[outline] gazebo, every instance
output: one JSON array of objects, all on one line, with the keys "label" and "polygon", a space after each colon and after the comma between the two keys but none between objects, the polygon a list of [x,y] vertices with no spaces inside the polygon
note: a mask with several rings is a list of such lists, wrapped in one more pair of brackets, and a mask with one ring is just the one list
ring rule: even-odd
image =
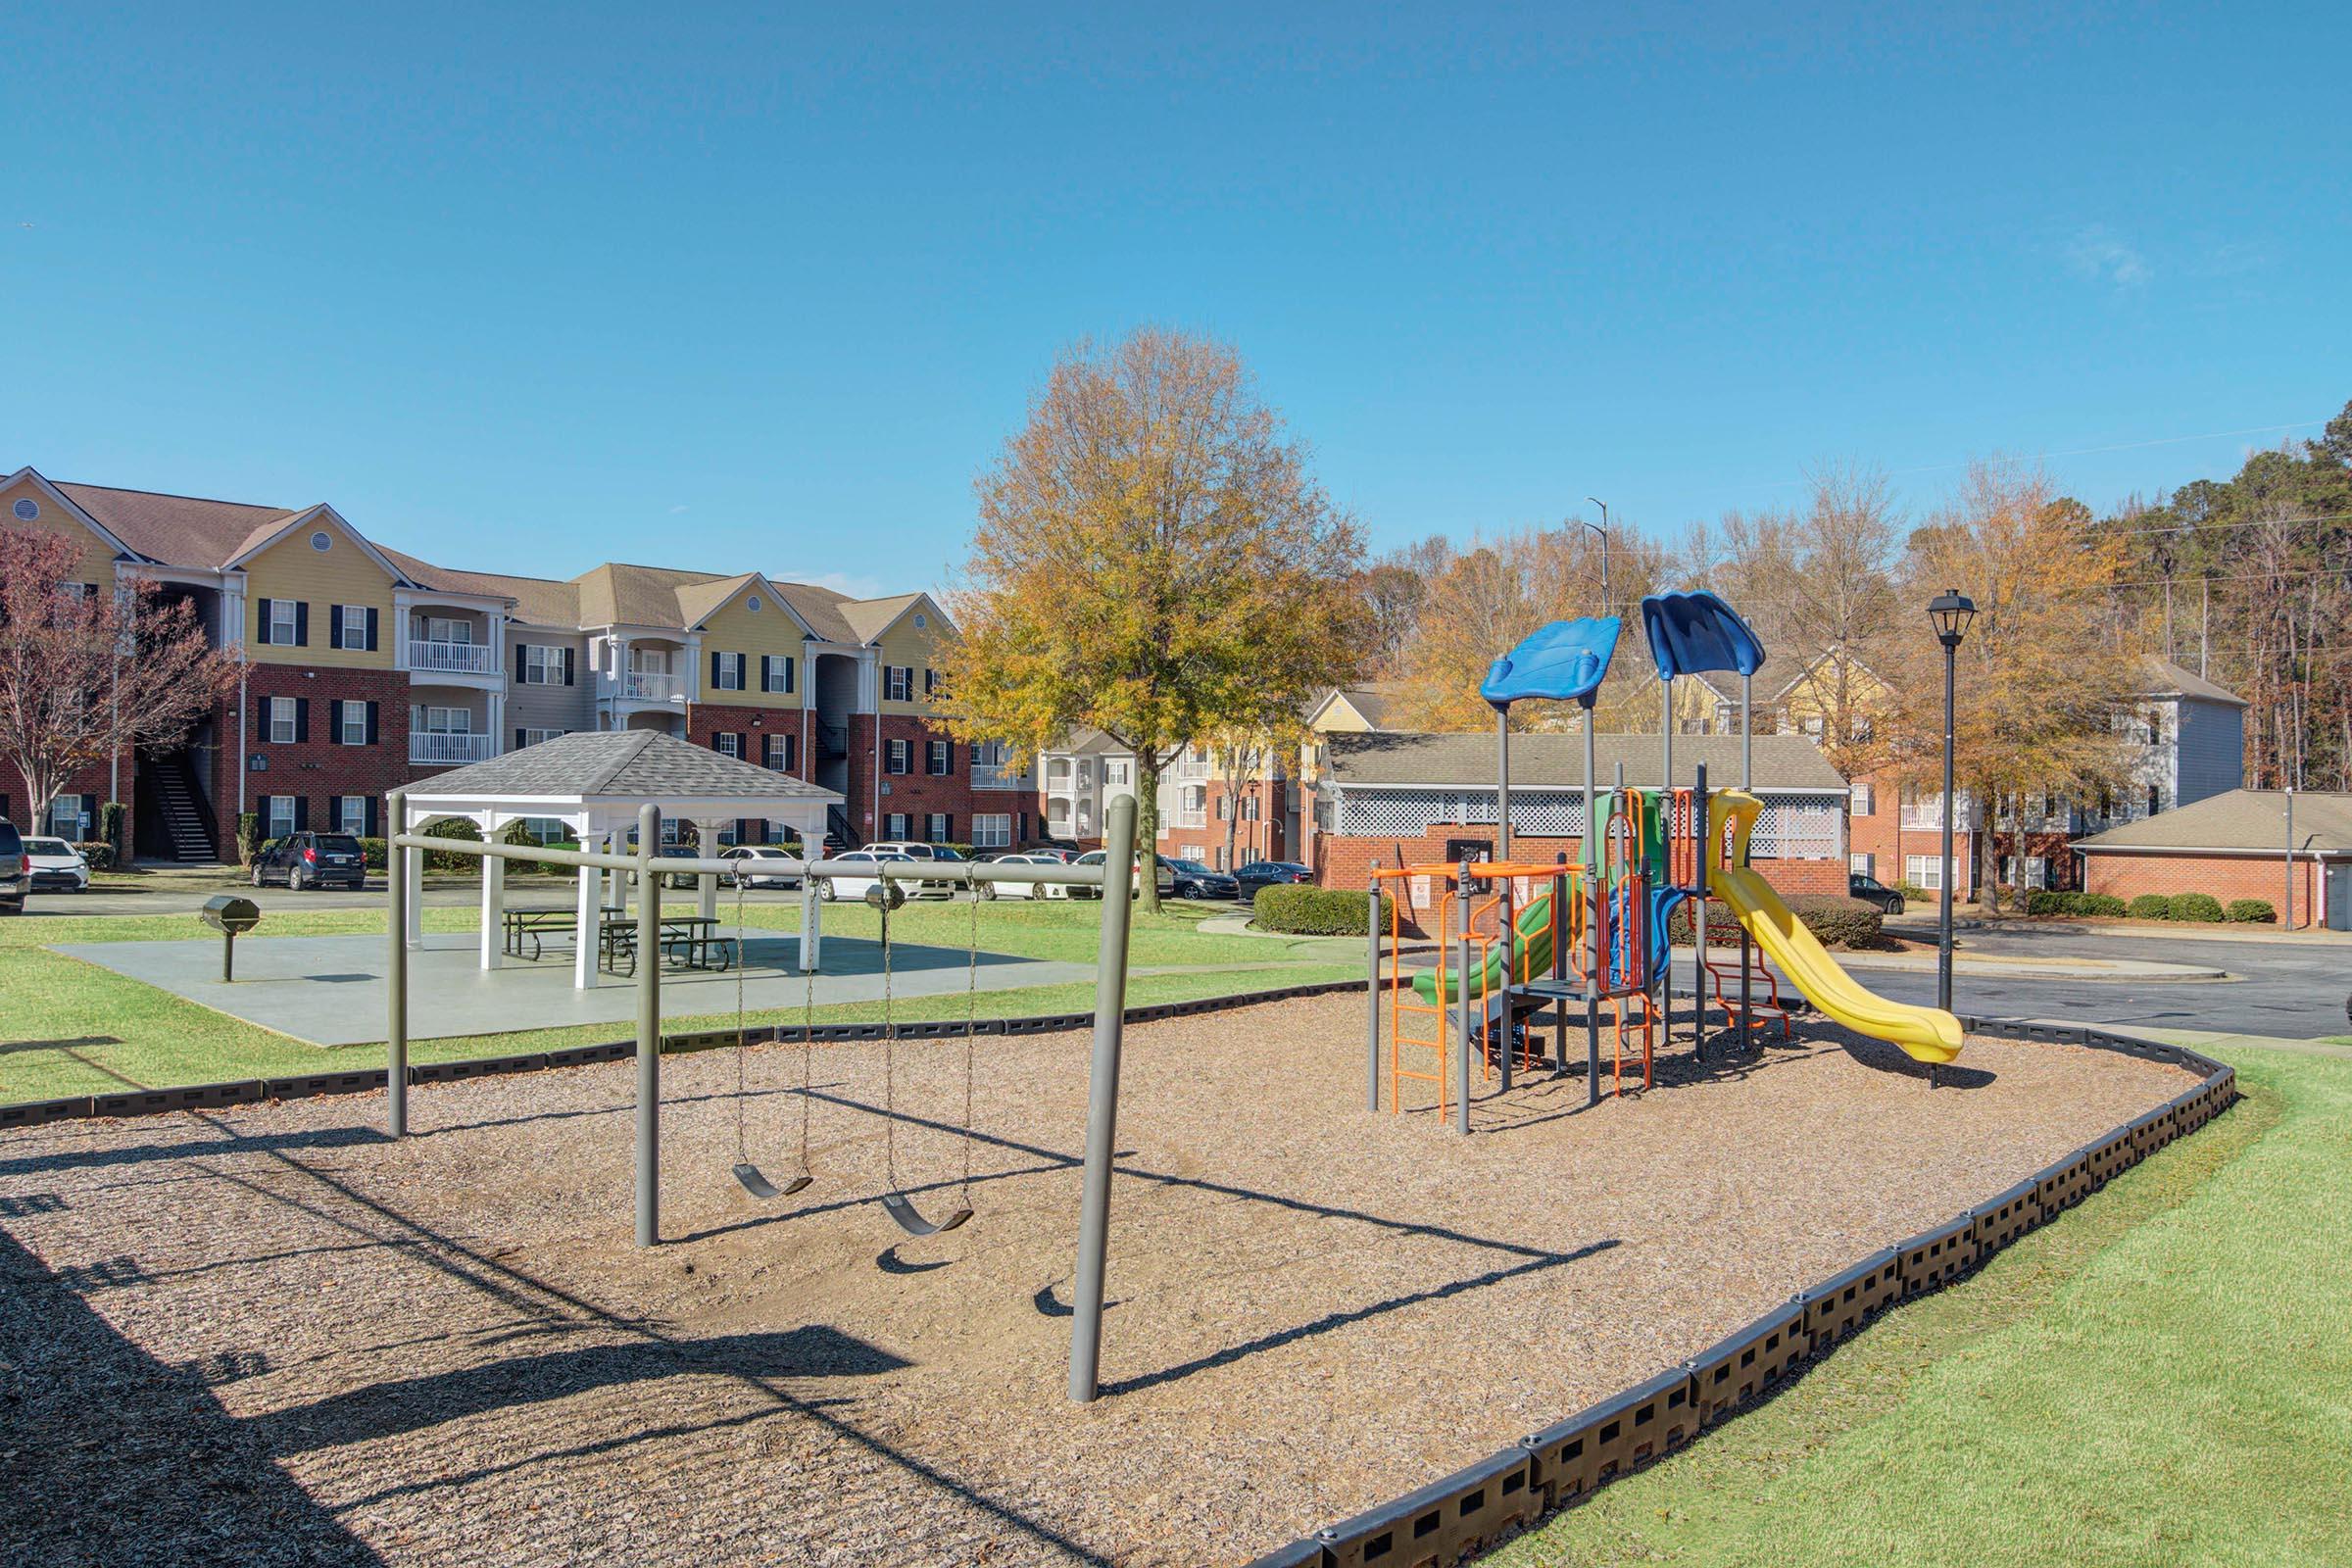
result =
[{"label": "gazebo", "polygon": [[[570,733],[420,781],[400,794],[394,833],[416,833],[434,821],[463,817],[473,822],[487,841],[515,820],[552,819],[566,824],[584,850],[622,854],[645,804],[702,830],[705,853],[710,855],[715,832],[733,821],[758,820],[783,825],[812,851],[823,844],[828,808],[844,804],[842,795],[652,729]],[[602,911],[619,902],[618,873],[582,866],[578,874],[574,986],[583,990],[597,986]],[[505,860],[483,857],[479,963],[485,970],[500,968],[504,959]],[[406,945],[421,948],[421,855],[411,855]],[[701,914],[716,914],[717,876],[706,871],[697,876]]]}]

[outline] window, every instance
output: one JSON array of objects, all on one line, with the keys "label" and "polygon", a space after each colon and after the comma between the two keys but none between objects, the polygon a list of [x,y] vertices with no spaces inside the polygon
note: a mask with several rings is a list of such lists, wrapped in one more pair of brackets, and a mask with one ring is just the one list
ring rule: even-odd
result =
[{"label": "window", "polygon": [[1849,872],[1868,877],[1875,877],[1876,869],[1876,856],[1872,854],[1849,854]]},{"label": "window", "polygon": [[278,646],[294,646],[298,644],[301,603],[297,601],[273,600],[268,602],[268,619],[264,629],[263,642]]},{"label": "window", "polygon": [[755,613],[760,612],[762,608],[762,602],[760,596],[755,594],[750,596],[747,601],[747,607],[748,611]]},{"label": "window", "polygon": [[288,796],[270,796],[265,798],[265,810],[268,836],[271,838],[285,837],[296,831],[296,799]]},{"label": "window", "polygon": [[1910,884],[1932,892],[1940,890],[1942,884],[1941,873],[1942,863],[1940,856],[1905,856],[1905,878]]},{"label": "window", "polygon": [[338,797],[335,803],[335,830],[356,837],[364,836],[368,830],[368,799],[363,796]]},{"label": "window", "polygon": [[1849,811],[1854,816],[1872,816],[1875,812],[1875,786],[1868,782],[1860,782],[1851,786],[1849,798]]},{"label": "window", "polygon": [[713,750],[723,756],[741,760],[743,753],[743,736],[737,733],[727,732],[719,732],[713,736]]},{"label": "window", "polygon": [[292,744],[297,740],[298,728],[297,699],[274,697],[269,700],[269,739],[273,744]]},{"label": "window", "polygon": [[570,841],[573,832],[568,824],[558,818],[535,817],[523,819],[521,825],[525,833],[542,846]]},{"label": "window", "polygon": [[315,552],[325,553],[331,549],[331,538],[324,530],[316,531],[310,536],[309,543]]},{"label": "window", "polygon": [[1102,782],[1107,787],[1124,787],[1130,784],[1130,762],[1126,760],[1105,760],[1102,764]]},{"label": "window", "polygon": [[425,706],[419,710],[423,718],[422,728],[429,733],[470,734],[473,716],[468,709],[434,706]]},{"label": "window", "polygon": [[2162,808],[2161,800],[2161,785],[2151,783],[2146,789],[2146,812],[2151,816],[2160,812]]},{"label": "window", "polygon": [[926,823],[926,840],[936,844],[944,844],[953,840],[953,825],[952,816],[946,813],[929,813]]},{"label": "window", "polygon": [[517,748],[539,744],[570,732],[561,727],[526,727],[516,729]]},{"label": "window", "polygon": [[885,699],[892,702],[910,702],[912,698],[912,683],[913,671],[911,666],[884,665]]},{"label": "window", "polygon": [[999,849],[1009,848],[1012,842],[1012,826],[1010,813],[984,813],[973,815],[971,827],[972,837],[971,841],[975,849]]},{"label": "window", "polygon": [[369,705],[364,702],[344,702],[337,705],[340,715],[338,738],[341,744],[348,746],[363,746],[368,744],[368,721]]},{"label": "window", "polygon": [[924,613],[917,612],[913,617],[914,626],[919,629],[927,627],[927,618]]},{"label": "window", "polygon": [[337,634],[335,646],[342,649],[363,650],[368,647],[368,608],[363,606],[345,605],[336,607],[337,622]]},{"label": "window", "polygon": [[1255,821],[1260,819],[1260,799],[1253,794],[1243,798],[1243,820]]},{"label": "window", "polygon": [[885,813],[885,840],[894,841],[902,841],[907,839],[910,833],[909,823],[910,819],[906,813]]},{"label": "window", "polygon": [[790,656],[761,655],[761,689],[768,692],[793,693],[795,689],[797,660]]},{"label": "window", "polygon": [[923,670],[923,690],[926,698],[932,695],[936,687],[936,671],[927,666]]},{"label": "window", "polygon": [[58,796],[52,803],[49,815],[49,829],[51,833],[70,842],[79,842],[87,839],[86,822],[81,797],[75,793]]},{"label": "window", "polygon": [[926,773],[930,776],[946,776],[952,771],[952,745],[951,741],[934,739],[926,743]]},{"label": "window", "polygon": [[473,628],[469,621],[449,617],[425,616],[426,641],[471,645]]},{"label": "window", "polygon": [[903,739],[891,739],[885,743],[885,771],[894,775],[905,775],[910,771],[909,743]]},{"label": "window", "polygon": [[538,645],[523,645],[519,650],[520,678],[523,684],[558,685],[566,683],[566,649]]},{"label": "window", "polygon": [[798,764],[798,736],[788,733],[766,735],[763,744],[763,764],[771,770],[790,772],[796,769]]},{"label": "window", "polygon": [[1232,797],[1220,795],[1216,804],[1216,819],[1221,821],[1231,819],[1231,812]]}]

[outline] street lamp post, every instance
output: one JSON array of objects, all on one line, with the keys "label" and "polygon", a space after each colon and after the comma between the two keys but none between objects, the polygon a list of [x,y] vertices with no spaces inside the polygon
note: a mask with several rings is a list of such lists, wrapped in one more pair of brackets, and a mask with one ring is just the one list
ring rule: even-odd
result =
[{"label": "street lamp post", "polygon": [[1582,526],[1597,534],[1600,538],[1602,551],[1601,584],[1602,615],[1610,613],[1610,587],[1609,576],[1610,555],[1610,536],[1607,505],[1594,498],[1587,497],[1600,511],[1602,519],[1598,525],[1587,519],[1578,519]]},{"label": "street lamp post", "polygon": [[1953,906],[1953,847],[1956,653],[1977,611],[1972,601],[1952,587],[1930,603],[1928,612],[1943,651],[1944,668],[1940,885],[1937,976],[1937,1005],[1949,1012],[1952,1001]]}]

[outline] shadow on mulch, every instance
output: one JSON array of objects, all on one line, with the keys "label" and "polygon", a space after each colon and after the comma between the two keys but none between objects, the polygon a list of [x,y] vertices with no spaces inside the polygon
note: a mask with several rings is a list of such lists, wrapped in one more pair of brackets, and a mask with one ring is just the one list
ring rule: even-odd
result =
[{"label": "shadow on mulch", "polygon": [[213,1385],[251,1373],[235,1356],[187,1367],[167,1366],[133,1346],[10,1235],[0,1231],[0,1429],[10,1452],[0,1493],[0,1535],[12,1562],[300,1565],[375,1564],[381,1560],[277,1468],[264,1433],[229,1416],[211,1392]]}]

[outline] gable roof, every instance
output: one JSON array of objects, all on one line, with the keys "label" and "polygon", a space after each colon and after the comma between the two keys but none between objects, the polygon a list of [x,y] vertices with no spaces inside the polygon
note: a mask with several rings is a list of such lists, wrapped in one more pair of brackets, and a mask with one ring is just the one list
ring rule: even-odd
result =
[{"label": "gable roof", "polygon": [[[2196,851],[2282,856],[2287,847],[2284,795],[2280,791],[2236,789],[2086,837],[2073,847],[2085,852]],[[2293,804],[2294,845],[2298,853],[2352,854],[2352,794],[2296,791]]]},{"label": "gable roof", "polygon": [[1353,686],[1329,688],[1307,715],[1310,722],[1334,702],[1345,702],[1374,730],[1387,729],[1390,710],[1398,686],[1392,682],[1371,682]]},{"label": "gable roof", "polygon": [[844,600],[837,607],[842,617],[861,643],[875,641],[914,605],[927,599],[927,595],[915,592],[872,600]]},{"label": "gable roof", "polygon": [[[1325,779],[1345,787],[1380,787],[1494,789],[1496,768],[1495,740],[1488,733],[1335,732],[1326,737]],[[1807,736],[1752,736],[1755,787],[1760,790],[1844,793],[1846,782]],[[1516,733],[1510,737],[1512,790],[1581,789],[1584,782],[1584,737],[1580,734]],[[1656,734],[1603,734],[1593,736],[1598,773],[1605,787],[1622,761],[1629,786],[1658,787],[1661,741]],[[1740,775],[1740,737],[1734,736],[1677,736],[1674,748],[1676,786],[1692,784],[1696,765],[1706,764],[1711,788],[1737,785]]]},{"label": "gable roof", "polygon": [[140,558],[155,564],[218,570],[259,538],[310,510],[251,505],[59,481],[53,486]]},{"label": "gable roof", "polygon": [[746,762],[654,730],[581,731],[524,747],[500,757],[433,776],[408,791],[414,799],[507,797],[524,801],[578,798],[605,802],[763,801],[839,804],[844,797],[789,775]]},{"label": "gable roof", "polygon": [[2159,657],[2151,656],[2143,663],[2148,684],[2139,695],[2155,697],[2176,696],[2244,708],[2250,706],[2247,701],[2210,681]]}]

